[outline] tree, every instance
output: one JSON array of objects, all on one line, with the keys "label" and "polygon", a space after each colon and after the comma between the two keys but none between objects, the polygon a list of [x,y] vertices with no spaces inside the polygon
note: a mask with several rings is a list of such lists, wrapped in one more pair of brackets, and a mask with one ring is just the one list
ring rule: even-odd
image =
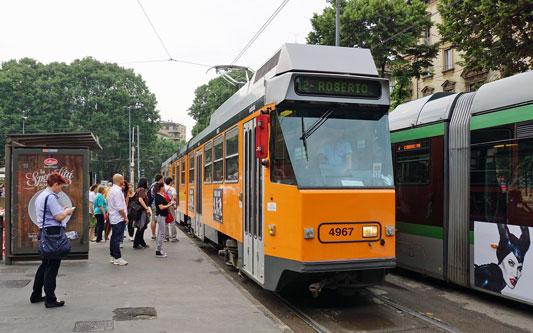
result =
[{"label": "tree", "polygon": [[[400,99],[395,102],[400,103],[407,97],[411,78],[415,77],[419,78],[426,73],[438,51],[438,45],[420,44],[420,39],[424,30],[430,28],[432,24],[424,3],[418,0],[409,1],[401,0],[341,0],[340,30],[340,45],[347,47],[357,47],[370,49],[381,77],[385,77],[385,71],[390,70],[393,78],[397,81],[393,95]],[[329,0],[330,4],[320,15],[315,13],[311,21],[313,29],[307,37],[307,42],[311,44],[328,45],[335,45],[335,0]]]},{"label": "tree", "polygon": [[[209,124],[211,114],[229,98],[238,91],[239,87],[232,85],[222,77],[218,77],[209,81],[208,83],[199,87],[195,91],[195,96],[192,107],[189,108],[188,113],[193,119],[197,121],[192,130],[192,135],[195,136],[208,126]],[[245,73],[241,72],[232,72],[228,75],[241,82],[245,80]]]},{"label": "tree", "polygon": [[104,150],[91,153],[90,169],[101,174],[99,178],[109,177],[116,172],[123,172],[127,169],[128,153],[128,113],[131,112],[132,126],[139,126],[143,143],[149,144],[155,140],[159,124],[159,115],[155,108],[156,100],[140,76],[115,64],[102,63],[90,58],[75,61],[69,65],[62,63],[53,63],[44,65],[32,59],[13,60],[3,63],[0,72],[0,157],[3,161],[5,133],[21,133],[23,116],[27,117],[25,124],[27,133],[92,131],[98,137]]},{"label": "tree", "polygon": [[458,50],[463,52],[461,65],[467,70],[478,71],[488,70],[501,71],[503,77],[533,69],[533,2],[529,0],[504,1],[500,0],[465,0],[452,4],[453,0],[442,0],[438,6],[443,23],[438,26],[439,31],[444,41],[449,41]]},{"label": "tree", "polygon": [[176,141],[159,137],[157,137],[153,143],[149,146],[141,147],[141,155],[150,156],[150,159],[144,162],[143,163],[143,168],[145,171],[145,178],[151,179],[157,174],[161,172],[161,164],[165,161],[178,151],[178,150],[187,143],[184,141]]}]

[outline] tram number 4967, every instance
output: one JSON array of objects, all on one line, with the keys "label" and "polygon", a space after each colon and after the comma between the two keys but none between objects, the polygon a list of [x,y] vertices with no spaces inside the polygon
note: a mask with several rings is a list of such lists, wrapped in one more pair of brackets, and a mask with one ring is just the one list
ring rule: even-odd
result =
[{"label": "tram number 4967", "polygon": [[349,227],[347,228],[342,228],[336,227],[338,228],[330,228],[328,234],[332,236],[351,236],[354,228]]}]

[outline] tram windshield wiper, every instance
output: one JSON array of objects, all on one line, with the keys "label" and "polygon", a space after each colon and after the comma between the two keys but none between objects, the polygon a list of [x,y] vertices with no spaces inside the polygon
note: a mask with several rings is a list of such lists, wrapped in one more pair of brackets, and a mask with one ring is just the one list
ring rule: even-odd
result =
[{"label": "tram windshield wiper", "polygon": [[306,130],[305,129],[304,122],[304,118],[302,115],[301,119],[302,131],[302,135],[300,138],[303,142],[305,153],[305,155],[308,162],[307,138],[308,138],[325,123],[330,116],[335,110],[335,108],[330,108],[323,114]]}]

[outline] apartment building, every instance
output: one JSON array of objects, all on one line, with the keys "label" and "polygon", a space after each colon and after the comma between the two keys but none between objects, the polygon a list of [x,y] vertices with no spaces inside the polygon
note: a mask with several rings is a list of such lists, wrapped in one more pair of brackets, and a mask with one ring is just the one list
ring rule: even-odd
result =
[{"label": "apartment building", "polygon": [[[441,16],[437,14],[431,17],[434,24],[431,28],[425,31],[421,42],[433,44],[437,42],[440,43],[438,56],[433,60],[433,65],[430,69],[430,74],[420,79],[413,78],[412,83],[412,89],[411,100],[416,99],[439,92],[467,92],[477,90],[482,82],[488,82],[493,81],[499,78],[499,72],[487,71],[478,72],[465,70],[458,63],[461,59],[461,54],[447,42],[442,42],[436,25],[442,22]],[[437,6],[440,0],[427,0],[428,12],[435,14],[438,10]]]},{"label": "apartment building", "polygon": [[160,130],[157,134],[161,137],[169,139],[176,141],[186,141],[186,126],[181,124],[170,121],[161,121],[161,126],[162,126]]}]

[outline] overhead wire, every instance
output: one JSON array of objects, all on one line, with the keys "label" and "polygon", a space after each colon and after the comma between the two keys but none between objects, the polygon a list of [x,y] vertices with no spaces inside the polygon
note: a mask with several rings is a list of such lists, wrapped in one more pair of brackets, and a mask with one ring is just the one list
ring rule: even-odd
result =
[{"label": "overhead wire", "polygon": [[290,0],[283,0],[281,4],[278,7],[258,31],[244,47],[235,58],[230,65],[234,65],[242,56],[249,48],[261,34],[281,11],[289,1]]},{"label": "overhead wire", "polygon": [[129,64],[144,63],[167,62],[176,62],[207,67],[213,67],[210,65],[189,61],[177,59],[173,58],[156,28],[146,11],[139,0],[137,2],[150,25],[151,26],[159,41],[169,58],[167,59],[151,60],[139,61],[123,62],[118,64]]}]

